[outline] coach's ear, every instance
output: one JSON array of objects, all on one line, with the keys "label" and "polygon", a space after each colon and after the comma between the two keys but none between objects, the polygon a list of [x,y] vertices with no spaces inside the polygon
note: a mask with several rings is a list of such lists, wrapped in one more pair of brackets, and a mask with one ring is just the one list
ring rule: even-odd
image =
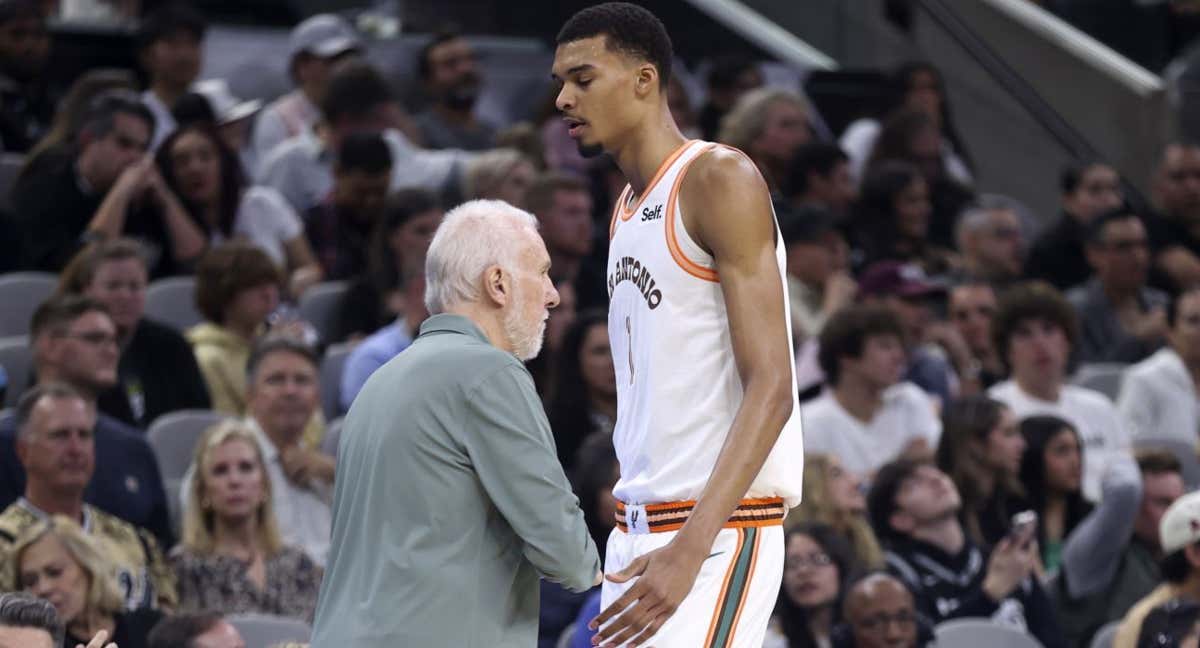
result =
[{"label": "coach's ear", "polygon": [[499,264],[493,264],[484,270],[483,275],[484,295],[500,309],[506,307],[512,299],[512,278]]}]

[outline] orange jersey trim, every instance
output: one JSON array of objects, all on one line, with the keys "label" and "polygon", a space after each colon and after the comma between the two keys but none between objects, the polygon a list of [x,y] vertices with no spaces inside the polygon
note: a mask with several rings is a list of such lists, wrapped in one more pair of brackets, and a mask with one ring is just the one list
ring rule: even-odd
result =
[{"label": "orange jersey trim", "polygon": [[675,217],[678,195],[687,172],[691,165],[703,155],[712,149],[714,145],[710,145],[686,163],[677,177],[670,191],[666,206],[665,227],[667,243],[670,254],[680,268],[690,275],[705,281],[719,282],[719,277],[716,270],[704,267],[694,262],[686,256],[679,245],[675,229]]},{"label": "orange jersey trim", "polygon": [[[627,209],[626,205],[628,197],[624,191],[621,198],[617,203],[617,207],[620,211],[622,221],[627,221],[634,215],[641,206],[645,199],[652,191],[665,173],[695,140],[687,140],[681,145],[662,163],[633,206]],[[631,192],[631,187],[627,185],[627,189]]]}]

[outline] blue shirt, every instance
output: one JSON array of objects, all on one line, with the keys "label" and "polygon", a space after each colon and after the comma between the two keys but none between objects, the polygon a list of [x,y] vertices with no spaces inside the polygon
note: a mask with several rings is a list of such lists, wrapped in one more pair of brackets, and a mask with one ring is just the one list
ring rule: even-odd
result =
[{"label": "blue shirt", "polygon": [[368,337],[352,351],[348,358],[341,377],[340,404],[343,411],[348,411],[351,404],[370,376],[378,369],[409,346],[412,342],[412,337],[402,319],[379,330]]}]

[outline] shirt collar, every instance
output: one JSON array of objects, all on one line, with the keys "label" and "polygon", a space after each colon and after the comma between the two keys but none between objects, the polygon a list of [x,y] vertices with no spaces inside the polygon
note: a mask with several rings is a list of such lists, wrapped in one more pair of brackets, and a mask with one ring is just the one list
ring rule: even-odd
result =
[{"label": "shirt collar", "polygon": [[488,344],[492,344],[476,323],[464,316],[454,314],[442,313],[427,318],[419,328],[419,337],[437,333],[456,333],[466,335]]},{"label": "shirt collar", "polygon": [[256,420],[251,416],[247,416],[245,420],[246,424],[253,432],[260,446],[263,457],[264,464],[271,464],[277,461],[280,453],[273,441],[269,438]]},{"label": "shirt collar", "polygon": [[[45,520],[51,517],[49,513],[35,506],[22,495],[17,501],[16,504],[31,514],[39,520]],[[82,513],[82,527],[85,533],[90,533],[92,528],[92,517],[90,508],[86,503],[81,507]]]}]

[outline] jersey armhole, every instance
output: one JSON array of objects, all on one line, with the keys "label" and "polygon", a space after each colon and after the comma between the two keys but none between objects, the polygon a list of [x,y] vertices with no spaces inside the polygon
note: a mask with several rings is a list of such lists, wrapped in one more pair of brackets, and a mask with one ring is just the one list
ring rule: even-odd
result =
[{"label": "jersey armhole", "polygon": [[[666,207],[667,214],[665,226],[666,241],[671,256],[678,266],[691,276],[706,281],[718,283],[720,278],[714,267],[715,261],[711,256],[706,254],[690,235],[682,222],[682,216],[678,208],[678,197],[685,177],[691,165],[702,156],[718,145],[709,144],[684,164],[670,189]],[[685,245],[697,256],[708,257],[704,262],[697,262],[684,251]]]}]

